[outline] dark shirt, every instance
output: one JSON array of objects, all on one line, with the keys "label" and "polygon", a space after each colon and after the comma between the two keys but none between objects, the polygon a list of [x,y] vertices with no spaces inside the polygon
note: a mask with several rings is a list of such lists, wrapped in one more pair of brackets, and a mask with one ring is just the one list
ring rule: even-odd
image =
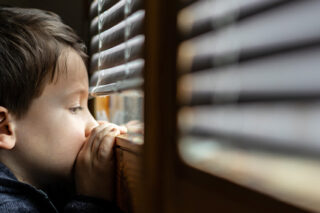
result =
[{"label": "dark shirt", "polygon": [[[49,198],[47,194],[43,191],[32,186],[18,181],[12,172],[4,165],[0,162],[0,212],[3,213],[37,213],[41,212],[50,213],[55,213],[59,212],[57,208]],[[84,196],[76,196],[67,203],[61,212],[70,213],[87,213],[91,212],[98,213],[102,212],[107,213],[120,213],[119,209],[112,203],[102,200],[90,197]]]}]

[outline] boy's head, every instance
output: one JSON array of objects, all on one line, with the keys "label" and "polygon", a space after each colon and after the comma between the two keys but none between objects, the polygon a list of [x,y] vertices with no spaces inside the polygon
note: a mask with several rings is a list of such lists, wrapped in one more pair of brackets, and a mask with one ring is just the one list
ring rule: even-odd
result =
[{"label": "boy's head", "polygon": [[27,110],[32,100],[40,95],[46,83],[52,82],[59,69],[55,69],[56,67],[58,58],[66,47],[70,47],[74,50],[85,60],[86,57],[84,45],[70,27],[62,23],[59,17],[53,13],[35,9],[9,8],[0,8],[0,72],[1,76],[0,81],[0,106],[6,107],[11,113],[18,117],[22,116]]},{"label": "boy's head", "polygon": [[97,124],[87,109],[88,87],[88,78],[85,63],[86,56],[83,44],[75,34],[71,28],[62,23],[59,17],[52,13],[35,9],[7,8],[0,8],[0,161],[9,167],[20,180],[38,186],[42,186],[61,179],[67,179],[71,177],[73,165],[79,150],[93,127]]}]

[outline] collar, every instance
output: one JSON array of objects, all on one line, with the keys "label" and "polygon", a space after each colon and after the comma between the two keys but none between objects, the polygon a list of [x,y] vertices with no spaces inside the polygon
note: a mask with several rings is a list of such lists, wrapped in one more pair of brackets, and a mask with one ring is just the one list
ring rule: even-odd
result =
[{"label": "collar", "polygon": [[7,166],[0,162],[0,194],[4,193],[5,194],[24,194],[30,196],[31,196],[35,199],[44,201],[47,205],[52,211],[50,212],[58,212],[56,208],[50,200],[47,194],[43,191],[34,187],[33,186],[19,181],[16,177],[10,170]]},{"label": "collar", "polygon": [[14,174],[10,171],[8,167],[7,167],[2,163],[0,161],[0,179],[5,179],[14,181],[18,181],[18,180]]}]

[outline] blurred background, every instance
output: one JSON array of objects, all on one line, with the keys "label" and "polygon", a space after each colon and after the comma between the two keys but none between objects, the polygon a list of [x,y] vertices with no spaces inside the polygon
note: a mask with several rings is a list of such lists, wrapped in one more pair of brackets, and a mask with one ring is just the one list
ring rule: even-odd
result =
[{"label": "blurred background", "polygon": [[67,24],[71,26],[84,41],[89,42],[89,36],[88,32],[89,28],[89,18],[88,14],[89,12],[90,0],[70,0],[66,1],[62,0],[57,0],[53,1],[47,0],[0,0],[0,5],[4,5],[11,6],[27,8],[37,8],[54,12],[58,14],[63,20]]}]

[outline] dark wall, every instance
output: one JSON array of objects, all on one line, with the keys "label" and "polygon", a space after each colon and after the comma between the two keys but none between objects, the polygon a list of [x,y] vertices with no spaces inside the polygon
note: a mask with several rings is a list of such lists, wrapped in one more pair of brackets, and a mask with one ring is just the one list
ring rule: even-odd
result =
[{"label": "dark wall", "polygon": [[5,5],[28,8],[37,8],[51,11],[57,13],[63,20],[67,24],[72,27],[83,40],[88,44],[88,34],[89,24],[88,15],[89,7],[91,0],[0,0],[0,4]]}]

